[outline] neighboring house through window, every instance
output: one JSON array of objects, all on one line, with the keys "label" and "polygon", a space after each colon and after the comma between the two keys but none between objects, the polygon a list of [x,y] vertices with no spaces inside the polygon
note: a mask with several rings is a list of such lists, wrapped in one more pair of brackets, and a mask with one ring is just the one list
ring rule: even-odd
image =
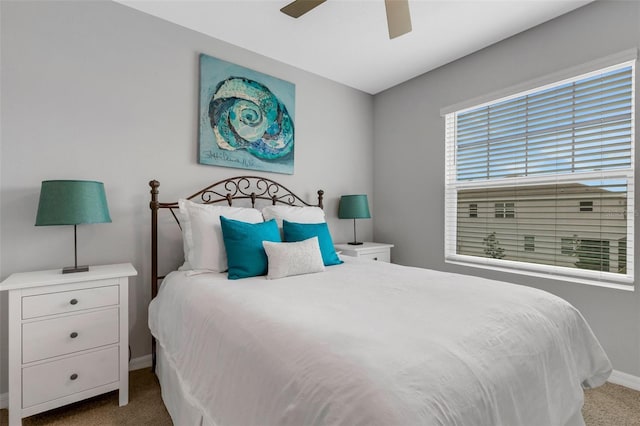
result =
[{"label": "neighboring house through window", "polygon": [[469,217],[472,218],[477,218],[478,216],[478,205],[474,203],[470,204],[469,205]]},{"label": "neighboring house through window", "polygon": [[495,209],[495,218],[515,218],[515,205],[512,201],[511,203],[495,203],[494,207]]},{"label": "neighboring house through window", "polygon": [[561,238],[561,253],[562,255],[571,256],[575,253],[577,242],[577,234],[576,237],[570,238]]},{"label": "neighboring house through window", "polygon": [[[633,284],[634,172],[634,105],[635,53],[624,53],[632,58],[569,78],[566,73],[556,82],[476,105],[449,108],[443,111],[446,119],[445,257],[448,262],[579,281]],[[478,222],[478,211],[489,212]]]},{"label": "neighboring house through window", "polygon": [[535,236],[524,236],[524,251],[532,252],[535,251]]},{"label": "neighboring house through window", "polygon": [[593,210],[593,201],[580,201],[580,205],[579,203],[581,213],[582,212],[592,212]]}]

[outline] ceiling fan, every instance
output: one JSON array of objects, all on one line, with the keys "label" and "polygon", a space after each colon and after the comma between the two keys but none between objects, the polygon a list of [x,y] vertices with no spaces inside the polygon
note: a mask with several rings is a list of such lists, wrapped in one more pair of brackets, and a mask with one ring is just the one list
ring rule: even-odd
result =
[{"label": "ceiling fan", "polygon": [[[388,27],[390,40],[407,33],[412,30],[408,0],[385,0]],[[295,0],[282,8],[281,7],[280,11],[294,18],[298,18],[326,1],[327,0]]]}]

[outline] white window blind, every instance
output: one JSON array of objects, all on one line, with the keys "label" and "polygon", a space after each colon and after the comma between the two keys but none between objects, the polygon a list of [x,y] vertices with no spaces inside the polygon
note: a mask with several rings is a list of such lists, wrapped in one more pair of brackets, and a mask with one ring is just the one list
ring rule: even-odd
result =
[{"label": "white window blind", "polygon": [[[635,60],[474,107],[446,114],[445,256],[447,260],[526,273],[557,275],[577,280],[633,283],[633,260],[634,126]],[[475,215],[468,214],[472,204]]]}]

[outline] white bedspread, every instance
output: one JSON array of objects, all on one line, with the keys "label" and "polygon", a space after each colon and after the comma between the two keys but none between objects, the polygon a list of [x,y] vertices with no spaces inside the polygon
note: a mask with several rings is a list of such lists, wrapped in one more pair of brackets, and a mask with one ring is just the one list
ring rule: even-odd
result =
[{"label": "white bedspread", "polygon": [[191,404],[200,408],[205,425],[231,426],[252,425],[467,425],[542,426],[582,424],[583,387],[593,387],[604,383],[611,370],[611,364],[580,313],[564,300],[537,289],[472,277],[346,257],[345,264],[327,268],[327,272],[268,281],[263,277],[228,282],[225,274],[209,274],[187,277],[183,271],[169,274],[149,309],[149,326],[177,373]]}]

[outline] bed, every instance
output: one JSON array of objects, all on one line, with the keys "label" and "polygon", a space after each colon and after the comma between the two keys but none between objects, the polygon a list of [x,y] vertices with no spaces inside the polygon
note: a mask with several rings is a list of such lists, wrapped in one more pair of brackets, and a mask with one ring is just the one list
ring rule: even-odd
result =
[{"label": "bed", "polygon": [[[536,425],[582,425],[583,389],[602,385],[611,372],[611,363],[581,314],[564,300],[537,289],[474,277],[347,257],[320,272],[269,279],[259,276],[230,281],[226,273],[184,267],[163,277],[158,275],[158,212],[165,208],[175,215],[180,203],[159,203],[157,182],[152,180],[152,301],[149,308],[149,326],[154,339],[154,368],[161,384],[163,399],[175,425]],[[280,184],[261,177],[237,177],[216,183],[187,198],[209,204],[224,203],[231,207],[234,200],[246,199],[253,208],[261,200],[276,204],[322,207],[323,193],[319,190],[317,202],[307,203]]]}]

